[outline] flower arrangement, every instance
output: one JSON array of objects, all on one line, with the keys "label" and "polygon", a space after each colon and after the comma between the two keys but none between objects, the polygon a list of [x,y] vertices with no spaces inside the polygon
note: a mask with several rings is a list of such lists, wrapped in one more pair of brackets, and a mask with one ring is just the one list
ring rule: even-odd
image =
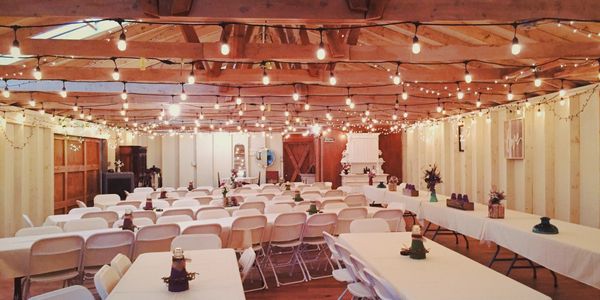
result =
[{"label": "flower arrangement", "polygon": [[430,169],[425,170],[424,177],[424,181],[425,181],[427,185],[427,189],[433,193],[435,192],[435,185],[443,182],[440,173],[437,168],[437,165],[434,164]]},{"label": "flower arrangement", "polygon": [[505,199],[504,191],[498,191],[494,185],[491,190],[489,195],[488,210],[488,217],[495,219],[500,219],[504,218],[505,210],[504,206],[500,202]]},{"label": "flower arrangement", "polygon": [[347,173],[348,175],[351,168],[351,164],[349,163],[343,163],[342,166],[343,173],[347,175]]},{"label": "flower arrangement", "polygon": [[398,177],[394,176],[391,176],[388,181],[388,183],[394,184],[398,185],[396,184],[399,184],[399,180]]},{"label": "flower arrangement", "polygon": [[490,205],[495,204],[501,204],[501,201],[505,199],[505,195],[503,191],[499,191],[495,188],[497,187],[492,187],[492,189],[489,194],[489,203]]},{"label": "flower arrangement", "polygon": [[124,163],[119,159],[114,162],[116,172],[120,172],[120,170],[124,165]]}]

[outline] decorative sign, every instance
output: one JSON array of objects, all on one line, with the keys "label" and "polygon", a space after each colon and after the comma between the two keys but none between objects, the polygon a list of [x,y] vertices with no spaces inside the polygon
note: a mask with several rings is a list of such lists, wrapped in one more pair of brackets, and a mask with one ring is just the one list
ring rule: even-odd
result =
[{"label": "decorative sign", "polygon": [[505,121],[504,127],[505,143],[505,155],[507,159],[524,159],[524,151],[523,128],[523,118],[518,119],[510,120]]},{"label": "decorative sign", "polygon": [[324,142],[327,143],[331,143],[335,141],[335,139],[331,137],[324,137]]}]

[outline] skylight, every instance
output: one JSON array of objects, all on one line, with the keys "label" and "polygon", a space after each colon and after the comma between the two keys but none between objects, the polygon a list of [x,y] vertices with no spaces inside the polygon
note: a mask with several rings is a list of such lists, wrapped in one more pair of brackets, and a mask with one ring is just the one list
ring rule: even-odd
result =
[{"label": "skylight", "polygon": [[[64,25],[36,35],[30,38],[35,39],[54,39],[77,40],[81,40],[93,37],[106,32],[119,28],[119,24],[117,22],[105,20],[106,21],[102,21],[91,23],[81,23]],[[11,65],[24,59],[8,57],[0,57],[0,65]],[[98,19],[86,19],[86,21],[93,21]]]}]

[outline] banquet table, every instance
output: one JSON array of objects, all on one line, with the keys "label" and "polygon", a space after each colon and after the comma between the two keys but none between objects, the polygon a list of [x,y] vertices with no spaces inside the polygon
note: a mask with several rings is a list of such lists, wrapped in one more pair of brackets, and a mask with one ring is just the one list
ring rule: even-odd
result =
[{"label": "banquet table", "polygon": [[339,241],[350,249],[352,253],[364,261],[367,267],[391,283],[396,290],[410,300],[415,299],[477,300],[482,299],[492,300],[497,299],[526,299],[530,300],[551,298],[483,265],[445,247],[433,241],[426,239],[425,246],[430,251],[425,260],[415,260],[400,255],[400,249],[411,244],[411,233],[353,233],[340,235]]},{"label": "banquet table", "polygon": [[184,255],[188,260],[186,266],[187,272],[197,272],[196,278],[189,282],[189,290],[175,293],[169,292],[166,285],[161,278],[170,275],[172,253],[168,252],[145,253],[138,257],[112,291],[107,299],[114,300],[124,299],[128,300],[135,299],[155,300],[170,299],[245,299],[244,293],[234,249],[216,249],[214,250],[203,250],[185,251]]}]

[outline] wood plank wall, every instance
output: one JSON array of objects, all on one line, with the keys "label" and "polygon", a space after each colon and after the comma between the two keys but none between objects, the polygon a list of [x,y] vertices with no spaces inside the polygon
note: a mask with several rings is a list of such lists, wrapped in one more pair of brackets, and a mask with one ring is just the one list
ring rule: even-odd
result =
[{"label": "wood plank wall", "polygon": [[[507,193],[507,207],[595,227],[600,227],[600,116],[600,87],[590,86],[569,91],[568,97],[562,105],[558,102],[544,105],[535,105],[543,98],[531,99],[532,106],[519,114],[515,111],[504,110],[491,113],[489,122],[486,115],[463,122],[468,135],[465,139],[465,152],[458,152],[457,122],[448,120],[433,125],[410,129],[403,134],[404,151],[403,180],[424,187],[422,172],[429,164],[436,163],[440,166],[444,182],[440,187],[440,193],[449,194],[453,192],[468,193],[473,200],[483,203],[487,201],[487,195],[493,184]],[[523,160],[506,160],[504,149],[504,121],[524,117],[524,148],[525,156]],[[582,111],[578,116],[569,121],[561,118]]]}]

